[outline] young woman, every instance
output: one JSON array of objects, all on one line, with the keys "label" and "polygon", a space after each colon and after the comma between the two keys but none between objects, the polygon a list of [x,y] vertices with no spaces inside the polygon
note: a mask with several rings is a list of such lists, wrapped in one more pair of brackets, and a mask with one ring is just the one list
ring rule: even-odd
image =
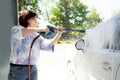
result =
[{"label": "young woman", "polygon": [[[37,32],[43,32],[48,33],[49,31],[49,29],[48,28],[42,29],[34,27],[36,26],[36,23],[37,15],[34,11],[28,10],[26,10],[22,12],[19,17],[19,22],[20,26],[16,26],[12,27],[11,32],[11,48],[10,65],[10,69],[9,73],[8,80],[28,80],[28,58],[31,44],[34,38],[39,35]],[[31,51],[30,66],[30,80],[38,80],[38,78],[36,64],[37,63],[39,58],[40,50],[52,50],[54,45],[58,41],[61,36],[63,32],[63,27],[58,26],[56,32],[57,32],[56,36],[52,39],[50,40],[44,39],[44,38],[40,36],[35,42],[33,46]]]}]

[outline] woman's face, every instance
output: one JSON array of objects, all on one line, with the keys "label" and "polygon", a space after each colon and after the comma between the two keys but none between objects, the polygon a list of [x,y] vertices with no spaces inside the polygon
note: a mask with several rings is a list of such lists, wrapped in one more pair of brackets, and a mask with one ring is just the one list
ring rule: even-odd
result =
[{"label": "woman's face", "polygon": [[29,25],[27,26],[32,27],[36,27],[37,19],[37,17],[34,17],[28,20],[28,22]]}]

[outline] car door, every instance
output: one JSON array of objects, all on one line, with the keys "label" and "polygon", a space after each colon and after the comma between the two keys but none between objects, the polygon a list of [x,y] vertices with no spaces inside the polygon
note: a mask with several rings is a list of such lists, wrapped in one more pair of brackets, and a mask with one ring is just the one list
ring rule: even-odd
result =
[{"label": "car door", "polygon": [[77,52],[77,54],[74,58],[76,59],[74,59],[75,69],[76,69],[79,80],[119,80],[114,78],[116,77],[120,79],[117,75],[120,73],[119,71],[117,72],[119,65],[120,59],[119,61],[120,57],[120,56],[116,55],[118,53],[112,50],[106,49],[97,49],[87,48],[82,51],[84,52]]},{"label": "car door", "polygon": [[120,80],[120,51],[116,51],[114,54],[114,57],[113,58],[115,62],[114,62],[116,66],[114,66],[115,72],[114,70],[113,74],[115,78],[114,80]]},{"label": "car door", "polygon": [[118,66],[119,66],[119,59],[120,59],[118,55],[115,55],[118,53],[113,50],[105,49],[94,49],[92,50],[87,51],[90,52],[93,57],[91,56],[93,59],[91,59],[92,63],[91,68],[90,80],[95,80],[93,79],[98,80],[115,80],[115,78]]},{"label": "car door", "polygon": [[[85,53],[90,55],[87,56],[90,57],[91,57],[91,64],[90,77],[89,75],[90,80],[112,80],[111,77],[111,63],[112,57],[109,52],[106,52],[108,51],[101,49],[103,50],[99,49],[87,49],[89,50]],[[89,61],[88,62],[89,64]]]},{"label": "car door", "polygon": [[117,67],[118,71],[117,69],[115,80],[119,80],[120,78],[120,64],[118,68]]}]

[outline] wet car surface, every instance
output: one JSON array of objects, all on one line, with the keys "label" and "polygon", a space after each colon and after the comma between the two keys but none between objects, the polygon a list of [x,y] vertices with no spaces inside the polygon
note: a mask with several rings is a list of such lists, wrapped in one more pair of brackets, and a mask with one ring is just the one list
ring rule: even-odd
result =
[{"label": "wet car surface", "polygon": [[70,59],[69,59],[67,64],[69,71],[69,80],[120,80],[120,15],[118,15],[104,22],[99,24],[95,27],[94,28],[87,31],[85,36],[81,39],[76,42],[75,44],[76,48],[75,55]]}]

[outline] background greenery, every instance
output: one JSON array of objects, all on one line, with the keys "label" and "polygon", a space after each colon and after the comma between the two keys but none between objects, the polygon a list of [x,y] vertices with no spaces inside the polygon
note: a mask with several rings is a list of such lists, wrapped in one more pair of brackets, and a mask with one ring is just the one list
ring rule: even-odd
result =
[{"label": "background greenery", "polygon": [[[46,21],[47,21],[55,26],[60,25],[64,27],[64,28],[68,28],[77,29],[85,30],[95,27],[98,23],[102,22],[103,19],[101,18],[100,17],[95,8],[90,10],[89,11],[88,6],[81,2],[79,1],[81,0],[19,0],[19,11],[21,11],[25,9],[30,9],[35,11],[39,14],[37,15],[40,16],[42,15]],[[64,34],[61,39],[62,40],[68,40],[66,39],[72,40],[80,38],[86,34],[73,32],[71,33],[64,33]]]}]

